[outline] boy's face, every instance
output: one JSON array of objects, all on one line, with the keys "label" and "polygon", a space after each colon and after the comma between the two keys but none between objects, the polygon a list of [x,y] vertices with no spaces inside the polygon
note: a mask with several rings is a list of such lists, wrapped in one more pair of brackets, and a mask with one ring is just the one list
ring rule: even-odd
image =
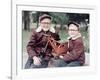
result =
[{"label": "boy's face", "polygon": [[40,25],[44,31],[48,31],[50,28],[51,24],[51,20],[47,18],[43,19],[40,23]]},{"label": "boy's face", "polygon": [[70,24],[68,29],[68,33],[70,37],[74,37],[78,35],[79,33],[78,27],[76,25],[72,24]]}]

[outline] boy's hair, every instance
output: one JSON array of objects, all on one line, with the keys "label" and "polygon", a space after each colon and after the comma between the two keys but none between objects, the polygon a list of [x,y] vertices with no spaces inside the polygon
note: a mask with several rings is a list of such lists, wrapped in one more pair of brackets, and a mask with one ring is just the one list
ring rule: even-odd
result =
[{"label": "boy's hair", "polygon": [[79,24],[73,21],[72,21],[68,23],[68,29],[71,24],[75,25],[78,29],[79,31]]}]

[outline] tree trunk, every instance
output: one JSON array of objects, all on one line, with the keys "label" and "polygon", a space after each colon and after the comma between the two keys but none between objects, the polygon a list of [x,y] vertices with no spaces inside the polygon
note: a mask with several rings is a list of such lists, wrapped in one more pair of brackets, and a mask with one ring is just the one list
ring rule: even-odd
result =
[{"label": "tree trunk", "polygon": [[24,12],[24,30],[30,30],[30,14],[29,13],[31,12],[25,11]]}]

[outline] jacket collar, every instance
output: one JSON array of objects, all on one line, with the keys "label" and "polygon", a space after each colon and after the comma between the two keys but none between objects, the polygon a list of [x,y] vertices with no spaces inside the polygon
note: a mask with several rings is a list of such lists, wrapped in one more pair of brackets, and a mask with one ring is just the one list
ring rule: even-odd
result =
[{"label": "jacket collar", "polygon": [[[36,30],[36,32],[41,32],[42,31],[42,27],[40,25]],[[53,33],[55,33],[55,31],[54,27],[50,27],[49,31]]]}]

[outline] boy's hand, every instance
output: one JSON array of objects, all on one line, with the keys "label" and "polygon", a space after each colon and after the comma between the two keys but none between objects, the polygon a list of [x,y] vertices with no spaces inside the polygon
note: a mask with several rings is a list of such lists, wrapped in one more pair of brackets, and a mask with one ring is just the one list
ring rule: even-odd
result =
[{"label": "boy's hand", "polygon": [[59,58],[63,59],[64,58],[61,54],[59,57]]},{"label": "boy's hand", "polygon": [[33,57],[34,65],[41,65],[41,59],[38,57],[35,56]]}]

